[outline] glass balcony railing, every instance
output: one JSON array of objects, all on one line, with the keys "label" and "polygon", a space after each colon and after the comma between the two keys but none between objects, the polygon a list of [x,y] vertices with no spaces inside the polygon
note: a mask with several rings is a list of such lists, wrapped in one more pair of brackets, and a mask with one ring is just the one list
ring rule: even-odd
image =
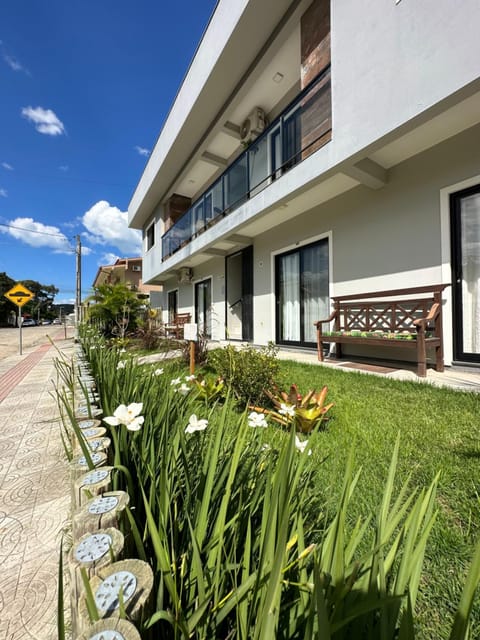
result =
[{"label": "glass balcony railing", "polygon": [[331,90],[330,65],[311,84],[306,87],[282,113],[261,135],[251,142],[247,148],[162,237],[162,259],[163,261],[218,221],[230,213],[330,140],[331,136]]}]

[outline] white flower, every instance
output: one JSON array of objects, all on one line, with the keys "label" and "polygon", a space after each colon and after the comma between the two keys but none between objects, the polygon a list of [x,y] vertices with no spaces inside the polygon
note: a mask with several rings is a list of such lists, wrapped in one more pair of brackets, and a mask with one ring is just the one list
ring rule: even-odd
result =
[{"label": "white flower", "polygon": [[170,383],[172,387],[173,386],[180,385],[181,383],[181,379],[180,377],[178,378],[172,379]]},{"label": "white flower", "polygon": [[[299,439],[297,435],[295,437],[295,445],[298,450],[302,453],[304,452],[308,444],[308,441],[303,441]],[[308,449],[308,455],[311,455],[312,452],[311,449]]]},{"label": "white flower", "polygon": [[126,348],[122,347],[124,348],[121,348],[119,352],[122,353],[126,353]]},{"label": "white flower", "polygon": [[154,374],[155,376],[159,376],[163,374],[164,370],[163,368],[157,368],[156,370],[155,368]]},{"label": "white flower", "polygon": [[196,377],[193,373],[192,375],[186,376],[185,377],[185,381],[187,382],[191,382],[195,380],[196,378]]},{"label": "white flower", "polygon": [[103,419],[108,424],[111,426],[117,426],[121,424],[125,425],[128,430],[135,431],[140,429],[144,421],[144,417],[139,415],[143,407],[143,403],[132,403],[127,406],[122,404],[114,411],[114,415]]},{"label": "white flower", "polygon": [[281,403],[279,413],[288,417],[294,418],[295,414],[295,407],[291,405],[288,405],[284,403]]},{"label": "white flower", "polygon": [[249,426],[254,428],[259,427],[267,427],[268,425],[265,417],[263,414],[256,412],[251,412],[248,417],[248,424]]},{"label": "white flower", "polygon": [[189,422],[185,430],[186,433],[192,433],[198,431],[202,431],[206,429],[208,425],[208,419],[198,419],[196,414],[192,414],[189,419]]},{"label": "white flower", "polygon": [[117,369],[124,369],[126,365],[126,362],[122,360],[120,361],[119,361],[117,365]]},{"label": "white flower", "polygon": [[176,392],[178,392],[182,394],[183,395],[187,395],[190,391],[190,387],[183,383],[181,386],[176,389]]}]

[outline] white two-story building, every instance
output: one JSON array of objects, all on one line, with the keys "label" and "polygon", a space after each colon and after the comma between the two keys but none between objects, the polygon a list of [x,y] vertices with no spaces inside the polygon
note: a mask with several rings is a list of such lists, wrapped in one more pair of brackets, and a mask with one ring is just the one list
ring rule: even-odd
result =
[{"label": "white two-story building", "polygon": [[453,285],[444,291],[444,328],[445,362],[480,362],[480,3],[476,0],[246,0],[219,0],[129,206],[129,226],[144,230],[143,276],[146,283],[163,284],[165,313],[190,312],[202,332],[217,340],[227,339],[315,348],[314,321],[330,315],[330,296],[444,283]]}]

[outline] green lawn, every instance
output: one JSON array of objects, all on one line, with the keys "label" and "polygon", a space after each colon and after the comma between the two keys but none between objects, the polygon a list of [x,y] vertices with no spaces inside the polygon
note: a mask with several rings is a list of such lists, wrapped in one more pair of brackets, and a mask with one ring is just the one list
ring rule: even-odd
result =
[{"label": "green lawn", "polygon": [[[292,383],[296,383],[302,393],[312,388],[319,390],[324,384],[329,388],[328,400],[335,402],[327,429],[317,436],[312,458],[321,463],[317,465],[316,480],[321,502],[335,501],[339,493],[348,454],[353,446],[356,467],[363,470],[356,494],[354,516],[371,512],[378,505],[396,437],[400,432],[399,484],[411,473],[412,484],[422,487],[430,483],[437,473],[441,472],[438,494],[438,518],[427,547],[422,593],[418,603],[418,617],[424,638],[447,638],[451,624],[451,617],[457,605],[466,569],[473,553],[473,545],[480,535],[480,410],[480,396],[413,382],[401,382],[375,376],[334,370],[330,368],[285,361],[280,364],[285,389]],[[473,622],[473,637],[480,637],[480,607],[476,609]]]}]

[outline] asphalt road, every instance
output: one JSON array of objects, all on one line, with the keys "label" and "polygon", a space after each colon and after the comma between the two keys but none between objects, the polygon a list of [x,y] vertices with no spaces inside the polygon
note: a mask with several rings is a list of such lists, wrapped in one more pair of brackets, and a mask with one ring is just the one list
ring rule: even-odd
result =
[{"label": "asphalt road", "polygon": [[[58,339],[62,337],[72,337],[73,331],[73,327],[69,326],[50,325],[40,326],[28,326],[22,328],[22,351],[38,346],[45,343],[48,336]],[[0,328],[0,358],[2,358],[20,353],[19,328]]]}]

